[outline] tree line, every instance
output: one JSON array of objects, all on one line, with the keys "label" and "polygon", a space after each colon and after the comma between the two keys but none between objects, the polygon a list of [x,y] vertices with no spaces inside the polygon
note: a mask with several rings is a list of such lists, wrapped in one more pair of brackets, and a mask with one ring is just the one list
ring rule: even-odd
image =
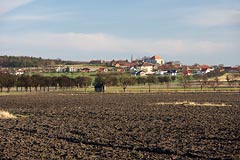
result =
[{"label": "tree line", "polygon": [[77,64],[80,62],[68,61],[63,61],[60,59],[44,59],[40,57],[39,58],[35,57],[21,56],[10,56],[4,55],[6,56],[0,56],[0,67],[20,68],[33,67],[45,67],[57,65],[63,64],[61,65],[72,65]]},{"label": "tree line", "polygon": [[171,78],[167,76],[161,77],[152,76],[142,77],[134,77],[125,75],[103,74],[96,74],[94,80],[90,77],[85,76],[81,76],[74,78],[68,77],[64,75],[59,77],[54,77],[56,76],[51,77],[43,76],[37,74],[32,76],[28,75],[24,75],[18,76],[6,73],[0,73],[0,92],[2,92],[3,88],[7,88],[7,92],[10,92],[11,88],[16,87],[16,91],[21,91],[32,92],[33,90],[37,92],[38,91],[49,91],[51,86],[55,88],[53,89],[59,89],[68,90],[74,88],[85,88],[85,92],[90,85],[98,86],[96,85],[109,86],[121,86],[125,92],[127,86],[132,85],[137,85],[148,84],[149,88],[149,92],[150,90],[151,84],[158,83],[156,82],[164,83],[168,83],[171,81],[175,80],[175,76]]},{"label": "tree line", "polygon": [[39,91],[49,91],[50,87],[54,87],[56,89],[61,89],[65,90],[70,89],[74,87],[79,87],[83,88],[84,87],[86,88],[91,85],[92,81],[93,80],[89,77],[80,76],[75,78],[71,78],[66,76],[56,77],[49,77],[38,75],[31,75],[33,76],[25,75],[17,76],[15,75],[2,73],[1,75],[0,73],[0,92],[2,92],[3,88],[7,88],[7,92],[11,92],[10,91],[12,87],[16,87],[16,91],[21,91],[32,92],[32,90]]},{"label": "tree line", "polygon": [[[29,92],[36,91],[49,91],[51,86],[54,90],[60,89],[65,90],[69,90],[73,88],[84,88],[86,93],[88,87],[92,85],[96,87],[101,87],[100,91],[104,92],[105,87],[116,86],[121,86],[124,92],[125,92],[128,86],[135,85],[147,85],[150,93],[151,91],[151,86],[158,83],[163,84],[168,88],[171,82],[177,81],[176,85],[181,85],[184,89],[189,88],[193,85],[197,85],[201,87],[201,91],[206,86],[213,88],[215,90],[220,84],[219,80],[216,76],[215,79],[210,81],[206,75],[199,75],[198,77],[186,76],[186,75],[175,77],[177,76],[161,76],[151,75],[144,77],[138,77],[126,75],[120,74],[122,75],[116,75],[112,73],[103,74],[103,73],[96,74],[93,78],[85,76],[81,76],[74,78],[68,77],[64,75],[59,77],[50,77],[38,75],[24,75],[18,76],[4,73],[0,73],[0,92],[2,92],[5,87],[9,93],[12,87],[16,87],[16,91],[24,91]],[[233,79],[227,76],[227,81],[230,87],[236,86],[240,86],[240,82]]]}]

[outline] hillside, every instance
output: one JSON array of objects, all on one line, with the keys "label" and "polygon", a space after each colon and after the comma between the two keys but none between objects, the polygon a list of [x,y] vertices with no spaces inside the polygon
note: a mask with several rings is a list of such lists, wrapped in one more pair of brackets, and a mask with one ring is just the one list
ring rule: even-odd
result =
[{"label": "hillside", "polygon": [[6,56],[0,56],[0,67],[14,67],[18,68],[29,67],[44,67],[56,65],[62,64],[65,65],[69,65],[78,64],[81,62],[73,61],[63,61],[59,59],[44,59],[40,57],[39,58],[35,57],[21,56],[8,56],[4,55]]}]

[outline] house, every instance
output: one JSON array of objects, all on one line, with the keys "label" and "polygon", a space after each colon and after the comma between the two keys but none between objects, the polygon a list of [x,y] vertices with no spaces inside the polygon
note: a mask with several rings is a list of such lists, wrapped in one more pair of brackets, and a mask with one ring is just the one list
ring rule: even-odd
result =
[{"label": "house", "polygon": [[56,72],[65,72],[65,69],[67,69],[63,66],[59,66],[56,68]]},{"label": "house", "polygon": [[159,70],[154,73],[157,75],[163,75],[167,73],[168,72],[163,70]]},{"label": "house", "polygon": [[123,68],[116,68],[117,73],[118,72],[123,72],[121,73],[125,72],[125,69]]},{"label": "house", "polygon": [[31,72],[39,73],[43,72],[54,73],[56,71],[55,68],[47,68],[43,69],[39,68],[39,69],[32,70],[31,68]]},{"label": "house", "polygon": [[159,56],[157,55],[155,55],[151,57],[143,57],[143,61],[149,63],[162,65],[165,64],[165,60]]},{"label": "house", "polygon": [[189,66],[184,66],[182,69],[183,75],[190,76],[188,75],[192,75],[192,73]]},{"label": "house", "polygon": [[69,68],[69,72],[76,72],[77,70],[75,67],[71,66]]},{"label": "house", "polygon": [[17,71],[16,69],[15,75],[22,75],[26,72],[22,69],[18,69]]},{"label": "house", "polygon": [[210,68],[201,68],[201,72],[202,74],[206,74],[210,72],[211,72]]},{"label": "house", "polygon": [[238,67],[223,67],[225,72],[232,73],[238,73],[239,71]]},{"label": "house", "polygon": [[151,58],[153,64],[158,64],[162,65],[165,64],[165,60],[159,56],[157,55],[155,55],[152,57]]},{"label": "house", "polygon": [[108,72],[108,69],[106,68],[100,68],[96,71],[100,73],[107,72]]},{"label": "house", "polygon": [[200,66],[196,67],[195,72],[192,71],[192,73],[197,74],[201,74],[199,75],[203,74],[206,74],[214,70],[210,69],[211,68],[207,65],[198,65]]},{"label": "house", "polygon": [[5,74],[9,73],[9,70],[8,69],[4,69],[0,68],[0,74]]},{"label": "house", "polygon": [[122,68],[130,68],[135,66],[136,64],[137,63],[128,62],[124,61],[122,62],[120,61],[116,63],[115,66],[117,68],[121,67]]},{"label": "house", "polygon": [[82,67],[81,72],[88,73],[90,72],[90,69],[88,68],[83,68]]},{"label": "house", "polygon": [[154,73],[153,72],[153,64],[149,63],[145,63],[143,64],[138,66],[137,69],[138,71],[142,71],[148,74]]},{"label": "house", "polygon": [[173,76],[177,76],[177,70],[169,70],[165,73],[168,75]]},{"label": "house", "polygon": [[146,73],[142,71],[139,71],[135,74],[138,76],[145,76],[146,74]]}]

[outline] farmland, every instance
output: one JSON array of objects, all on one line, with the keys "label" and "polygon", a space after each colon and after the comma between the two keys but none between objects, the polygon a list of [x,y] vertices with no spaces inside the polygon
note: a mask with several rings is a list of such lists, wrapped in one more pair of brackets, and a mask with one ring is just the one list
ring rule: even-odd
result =
[{"label": "farmland", "polygon": [[0,119],[0,159],[172,159],[240,159],[240,102],[239,93],[230,93],[226,92],[222,93],[215,92],[209,93],[193,93],[189,92],[183,93],[161,93],[121,94],[99,93],[83,94],[75,92],[36,92],[26,95],[4,95],[0,96],[0,110],[7,111],[18,118],[8,119]]}]

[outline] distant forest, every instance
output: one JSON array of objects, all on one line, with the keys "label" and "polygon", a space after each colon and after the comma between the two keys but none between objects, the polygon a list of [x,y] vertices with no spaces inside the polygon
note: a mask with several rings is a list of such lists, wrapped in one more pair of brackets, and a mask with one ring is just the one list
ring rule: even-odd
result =
[{"label": "distant forest", "polygon": [[59,59],[44,59],[40,57],[38,58],[34,57],[20,56],[21,57],[15,56],[8,56],[4,55],[6,56],[0,56],[0,67],[12,67],[16,68],[33,67],[45,67],[57,65],[62,65],[60,64],[67,65],[71,65],[78,64],[81,62],[69,61],[63,61]]}]

